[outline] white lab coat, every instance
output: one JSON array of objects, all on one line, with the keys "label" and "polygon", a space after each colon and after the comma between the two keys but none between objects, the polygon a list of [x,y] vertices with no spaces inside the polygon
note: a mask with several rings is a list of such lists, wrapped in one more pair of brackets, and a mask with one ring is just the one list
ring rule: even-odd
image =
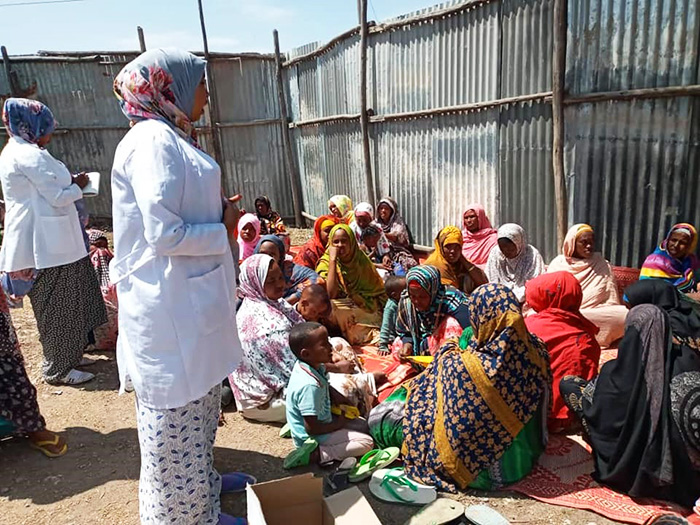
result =
[{"label": "white lab coat", "polygon": [[155,120],[147,120],[134,125],[116,149],[112,175],[113,217],[115,256],[110,265],[111,281],[116,284],[119,303],[119,333],[117,353],[122,388],[127,377],[131,379],[140,403],[153,408],[177,408],[202,397],[238,365],[241,354],[235,316],[236,285],[233,260],[225,227],[222,222],[221,170],[213,159],[184,140],[165,123]]},{"label": "white lab coat", "polygon": [[72,182],[72,177],[67,168],[47,151],[18,137],[11,137],[0,155],[0,179],[6,204],[5,228],[2,247],[0,251],[0,271],[17,271],[30,268],[44,269],[71,263],[87,256],[75,202],[82,198],[82,190]]}]

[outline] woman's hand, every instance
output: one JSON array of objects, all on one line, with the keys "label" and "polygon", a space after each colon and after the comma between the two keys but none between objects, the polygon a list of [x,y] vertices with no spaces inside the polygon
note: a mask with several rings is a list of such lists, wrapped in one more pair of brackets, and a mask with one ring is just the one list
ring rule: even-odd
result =
[{"label": "woman's hand", "polygon": [[338,247],[333,245],[329,247],[329,256],[330,262],[334,264],[337,262],[338,254]]},{"label": "woman's hand", "polygon": [[72,183],[77,185],[81,190],[85,188],[89,183],[89,178],[85,172],[82,172],[72,176]]},{"label": "woman's hand", "polygon": [[242,199],[242,196],[239,194],[224,200],[225,207],[222,221],[226,228],[229,236],[232,236],[237,227],[240,216],[240,212],[235,204]]}]

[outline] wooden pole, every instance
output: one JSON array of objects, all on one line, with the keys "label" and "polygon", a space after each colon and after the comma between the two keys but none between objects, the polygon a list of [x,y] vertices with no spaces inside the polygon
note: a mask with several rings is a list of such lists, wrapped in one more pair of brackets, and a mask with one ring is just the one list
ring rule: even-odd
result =
[{"label": "wooden pole", "polygon": [[377,199],[372,171],[370,151],[369,132],[369,121],[367,111],[367,58],[368,36],[367,16],[368,0],[358,0],[358,11],[360,27],[360,119],[364,172],[366,180],[368,200],[374,207]]},{"label": "wooden pole", "polygon": [[568,225],[568,202],[564,163],[564,149],[565,131],[564,108],[566,58],[567,28],[567,0],[554,0],[554,19],[552,80],[553,141],[553,150],[552,155],[557,224],[557,235],[558,249],[563,245]]},{"label": "wooden pole", "polygon": [[[222,177],[225,188],[226,174],[226,169],[223,158],[220,137],[220,131],[218,126],[220,119],[218,109],[218,100],[216,90],[216,86],[213,74],[213,69],[211,65],[202,1],[198,0],[198,5],[203,44],[204,58],[206,61],[206,73],[207,85],[209,93],[209,111],[212,122],[211,124],[212,132],[213,154],[222,171]],[[229,191],[233,188],[227,188]]]},{"label": "wooden pole", "polygon": [[145,40],[144,32],[142,27],[141,26],[137,26],[137,30],[139,42],[140,49],[141,53],[145,52],[147,50]]},{"label": "wooden pole", "polygon": [[285,96],[282,69],[282,62],[280,52],[278,30],[273,31],[276,72],[277,93],[280,110],[280,122],[285,159],[285,164],[291,187],[296,226],[299,227],[304,227],[304,221],[302,199],[300,188],[300,179],[294,159],[290,136],[288,111]]},{"label": "wooden pole", "polygon": [[9,55],[5,46],[1,46],[0,49],[2,56],[4,68],[10,90],[11,97],[20,97],[21,95],[18,83],[16,82],[16,78],[12,71],[10,62]]}]

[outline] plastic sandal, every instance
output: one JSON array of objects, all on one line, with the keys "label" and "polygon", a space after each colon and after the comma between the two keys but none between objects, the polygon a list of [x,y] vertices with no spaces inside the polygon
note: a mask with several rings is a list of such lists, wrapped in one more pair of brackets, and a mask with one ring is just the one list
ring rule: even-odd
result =
[{"label": "plastic sandal", "polygon": [[54,384],[72,385],[76,385],[88,382],[94,379],[95,375],[91,373],[87,372],[80,371],[73,369],[61,379]]},{"label": "plastic sandal", "polygon": [[425,507],[403,524],[406,525],[444,525],[453,522],[463,515],[465,511],[464,505],[457,501],[447,498],[441,497]]},{"label": "plastic sandal", "polygon": [[62,456],[68,451],[68,447],[66,442],[58,453],[56,453],[44,447],[49,446],[55,446],[59,444],[60,438],[58,435],[54,434],[54,439],[36,442],[30,442],[30,447],[40,451],[46,456],[50,458],[54,458]]},{"label": "plastic sandal", "polygon": [[254,485],[258,480],[254,477],[245,473],[239,472],[234,472],[232,473],[226,473],[221,475],[221,494],[225,494],[241,492],[245,491],[247,485]]},{"label": "plastic sandal", "polygon": [[318,442],[312,438],[308,438],[302,445],[301,447],[297,448],[288,454],[284,461],[283,465],[285,469],[290,469],[309,465],[312,452],[318,448]]},{"label": "plastic sandal", "polygon": [[509,525],[509,521],[494,509],[486,505],[471,505],[465,509],[465,516],[469,523],[476,525]]},{"label": "plastic sandal", "polygon": [[368,478],[377,470],[384,468],[392,464],[400,456],[400,450],[396,447],[389,447],[385,449],[374,449],[365,454],[349,475],[349,481],[355,483]]},{"label": "plastic sandal", "polygon": [[291,438],[291,428],[288,423],[284,423],[286,424],[281,428],[279,432],[279,436],[282,438]]},{"label": "plastic sandal", "polygon": [[393,469],[380,469],[373,473],[369,485],[370,490],[374,496],[381,500],[392,503],[402,503],[412,505],[425,505],[431,503],[437,499],[437,492],[434,487],[426,485],[413,481],[406,477],[402,468],[395,468]]}]

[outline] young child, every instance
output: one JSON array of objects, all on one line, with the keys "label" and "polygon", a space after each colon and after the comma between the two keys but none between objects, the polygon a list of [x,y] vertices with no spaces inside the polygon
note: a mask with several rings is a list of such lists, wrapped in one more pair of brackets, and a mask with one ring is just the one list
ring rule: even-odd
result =
[{"label": "young child", "polygon": [[108,240],[104,232],[96,229],[91,229],[86,231],[90,242],[89,251],[90,260],[96,273],[107,312],[108,322],[102,325],[94,330],[95,348],[102,350],[115,350],[118,333],[118,304],[115,286],[111,283],[109,273],[109,264],[114,256],[109,247]]},{"label": "young child", "polygon": [[[296,449],[285,458],[284,467],[289,468],[307,465],[312,462],[323,464],[342,460],[348,457],[360,457],[373,449],[373,439],[369,436],[366,420],[359,418],[351,419],[351,411],[347,409],[350,402],[329,385],[324,363],[330,362],[332,350],[327,331],[320,323],[306,322],[293,326],[289,338],[290,348],[298,359],[293,369],[286,391],[286,415]],[[341,407],[341,415],[332,416],[331,405]]]},{"label": "young child", "polygon": [[325,287],[318,284],[313,284],[304,288],[301,293],[301,296],[295,307],[298,313],[303,317],[305,321],[323,323],[331,316],[332,310],[332,306],[330,298]]},{"label": "young child", "polygon": [[377,266],[379,271],[386,271],[392,274],[400,276],[404,276],[407,271],[417,265],[414,257],[408,250],[399,246],[395,246],[383,241],[384,237],[380,229],[374,225],[370,225],[361,233],[362,243],[370,259]]},{"label": "young child", "polygon": [[401,294],[406,287],[406,278],[393,275],[388,277],[385,283],[385,290],[389,298],[385,306],[380,334],[379,347],[379,353],[385,355],[390,352],[390,348],[397,336],[396,326],[398,311],[398,304]]}]

